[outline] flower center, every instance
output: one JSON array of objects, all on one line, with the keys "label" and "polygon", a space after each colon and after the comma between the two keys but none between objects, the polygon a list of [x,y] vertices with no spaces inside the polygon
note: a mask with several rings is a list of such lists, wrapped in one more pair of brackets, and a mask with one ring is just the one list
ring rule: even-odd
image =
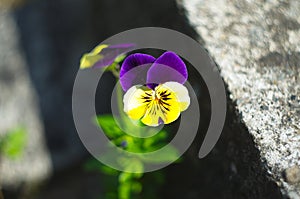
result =
[{"label": "flower center", "polygon": [[159,94],[157,93],[155,92],[157,91],[152,91],[152,99],[156,101],[159,101],[161,98]]}]

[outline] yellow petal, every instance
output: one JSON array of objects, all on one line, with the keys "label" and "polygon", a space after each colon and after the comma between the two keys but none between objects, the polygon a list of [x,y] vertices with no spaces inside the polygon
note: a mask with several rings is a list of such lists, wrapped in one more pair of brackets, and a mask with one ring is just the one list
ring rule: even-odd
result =
[{"label": "yellow petal", "polygon": [[108,47],[108,45],[106,45],[102,44],[104,45],[99,45],[97,46],[89,53],[84,54],[80,61],[80,69],[90,68],[91,67],[97,62],[104,57],[99,53],[103,50],[103,49]]},{"label": "yellow petal", "polygon": [[103,49],[108,47],[108,45],[104,44],[100,45],[99,45],[94,48],[91,53],[94,54],[99,54]]},{"label": "yellow petal", "polygon": [[124,106],[124,110],[130,118],[136,120],[141,119],[142,123],[149,126],[157,126],[160,124],[168,124],[178,119],[182,111],[186,110],[190,103],[190,99],[188,94],[188,90],[182,85],[176,82],[168,82],[157,86],[154,91],[146,87],[140,85],[131,87],[126,93],[123,98]]},{"label": "yellow petal", "polygon": [[186,110],[189,107],[190,103],[190,99],[188,91],[186,87],[179,83],[175,82],[167,82],[162,85],[167,88],[176,94],[176,97],[180,105],[181,112]]},{"label": "yellow petal", "polygon": [[146,111],[148,100],[150,100],[151,96],[154,91],[146,87],[139,85],[138,85],[130,88],[125,94],[123,99],[124,107],[124,112],[132,119],[138,120],[139,119],[143,117]]}]

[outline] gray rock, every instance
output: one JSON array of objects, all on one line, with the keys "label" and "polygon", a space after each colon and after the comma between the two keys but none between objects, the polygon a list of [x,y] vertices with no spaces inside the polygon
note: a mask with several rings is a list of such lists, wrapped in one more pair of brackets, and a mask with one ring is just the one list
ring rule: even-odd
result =
[{"label": "gray rock", "polygon": [[295,165],[293,167],[289,168],[284,171],[284,175],[287,182],[292,184],[299,183],[300,183],[300,170],[299,166]]},{"label": "gray rock", "polygon": [[242,122],[253,139],[260,154],[260,159],[267,169],[267,173],[287,197],[294,198],[300,198],[300,188],[290,181],[283,178],[282,173],[300,162],[300,137],[299,133],[300,125],[300,42],[300,2],[296,0],[282,1],[253,1],[237,0],[225,1],[183,0],[178,2],[186,9],[189,20],[203,40],[208,51],[220,68],[221,74],[229,90],[231,100],[234,101]]},{"label": "gray rock", "polygon": [[39,113],[35,91],[32,86],[30,80],[29,75],[26,70],[26,65],[22,53],[19,49],[19,45],[18,43],[19,37],[17,33],[16,26],[12,16],[8,10],[0,10],[0,92],[0,134],[3,135],[16,127],[23,126],[26,130],[28,139],[23,153],[20,157],[13,160],[5,157],[1,157],[0,172],[0,184],[6,187],[18,187],[21,183],[24,185],[41,182],[47,178],[51,172],[51,168],[50,157],[45,147],[44,132]]}]

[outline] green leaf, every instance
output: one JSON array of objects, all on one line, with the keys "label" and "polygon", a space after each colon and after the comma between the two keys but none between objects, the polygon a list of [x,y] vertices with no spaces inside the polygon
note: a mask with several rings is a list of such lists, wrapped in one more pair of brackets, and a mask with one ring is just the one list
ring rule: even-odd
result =
[{"label": "green leaf", "polygon": [[100,171],[105,174],[113,176],[117,176],[120,172],[110,167],[103,164],[96,159],[94,158],[90,158],[92,159],[87,160],[83,166],[84,170],[89,172],[94,171]]},{"label": "green leaf", "polygon": [[[116,193],[114,192],[109,192],[105,194],[105,199],[118,199],[118,197]],[[99,199],[102,199],[102,197],[99,197]]]},{"label": "green leaf", "polygon": [[119,63],[123,61],[127,55],[125,54],[121,55],[120,55],[117,57],[116,58],[114,61],[115,63]]},{"label": "green leaf", "polygon": [[167,137],[167,132],[163,130],[161,131],[155,135],[144,140],[143,147],[147,149],[147,148],[152,147],[156,144],[162,144],[162,140],[163,142]]},{"label": "green leaf", "polygon": [[132,182],[131,187],[132,192],[136,194],[140,193],[142,190],[142,184],[140,182],[134,181],[136,182]]},{"label": "green leaf", "polygon": [[163,163],[176,161],[180,156],[177,149],[174,147],[170,145],[166,145],[168,146],[165,146],[164,150],[160,151],[154,152],[153,153],[149,155],[145,155],[141,154],[140,157],[141,160],[145,162],[154,163]]},{"label": "green leaf", "polygon": [[123,167],[126,172],[135,173],[143,173],[144,171],[144,166],[141,160],[135,158],[121,157],[118,159],[118,163]]},{"label": "green leaf", "polygon": [[117,64],[115,63],[110,64],[112,65],[107,66],[104,70],[108,72],[109,71],[114,71],[116,67]]},{"label": "green leaf", "polygon": [[84,162],[83,169],[86,171],[99,171],[101,167],[101,163],[97,160],[93,158],[88,159],[85,163]]},{"label": "green leaf", "polygon": [[4,155],[10,158],[15,159],[22,155],[23,152],[26,144],[27,139],[27,135],[26,130],[27,129],[19,127],[14,129],[13,129],[5,135],[2,141],[1,142],[1,150]]},{"label": "green leaf", "polygon": [[119,171],[108,166],[102,165],[101,168],[100,168],[103,173],[108,175],[117,176],[120,172]]},{"label": "green leaf", "polygon": [[99,115],[101,116],[97,116],[97,120],[96,120],[101,127],[105,134],[109,137],[114,139],[125,134],[124,133],[118,126],[115,121],[114,117],[111,115]]}]

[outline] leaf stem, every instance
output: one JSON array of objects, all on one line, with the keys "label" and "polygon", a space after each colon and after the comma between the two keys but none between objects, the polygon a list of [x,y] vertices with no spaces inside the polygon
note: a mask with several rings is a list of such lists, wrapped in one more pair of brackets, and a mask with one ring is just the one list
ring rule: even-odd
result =
[{"label": "leaf stem", "polygon": [[120,84],[118,82],[117,87],[117,99],[118,109],[121,117],[121,119],[123,114],[124,116],[123,111],[123,92]]},{"label": "leaf stem", "polygon": [[118,110],[120,118],[120,121],[119,121],[123,127],[124,127],[126,119],[127,119],[125,114],[123,110],[123,91],[120,83],[119,82],[119,71],[120,67],[119,64],[116,64],[114,68],[111,71],[114,76],[115,76],[117,83],[116,87],[117,101]]}]

